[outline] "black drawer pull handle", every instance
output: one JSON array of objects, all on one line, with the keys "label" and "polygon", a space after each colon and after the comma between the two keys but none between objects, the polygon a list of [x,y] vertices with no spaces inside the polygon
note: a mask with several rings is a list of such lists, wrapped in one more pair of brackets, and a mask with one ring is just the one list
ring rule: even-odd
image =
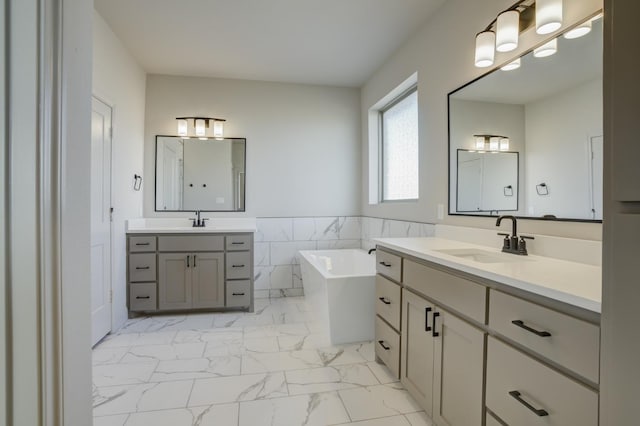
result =
[{"label": "black drawer pull handle", "polygon": [[513,320],[512,323],[513,324],[530,332],[540,337],[550,337],[551,335],[549,332],[545,331],[540,331],[532,328],[524,324],[524,322],[520,320]]},{"label": "black drawer pull handle", "polygon": [[191,267],[190,266],[190,257],[188,254],[187,259],[187,268]]},{"label": "black drawer pull handle", "polygon": [[428,315],[430,311],[431,313],[432,308],[430,307],[425,307],[425,331],[427,332],[432,330],[432,326],[431,328],[428,324]]},{"label": "black drawer pull handle", "polygon": [[437,337],[441,334],[440,333],[436,331],[436,318],[440,316],[440,313],[436,312],[434,312],[433,315],[433,324],[432,335],[433,337]]},{"label": "black drawer pull handle", "polygon": [[151,244],[148,242],[144,243],[135,243],[136,246],[148,246]]},{"label": "black drawer pull handle", "polygon": [[151,268],[148,266],[144,267],[136,267],[136,270],[148,270]]},{"label": "black drawer pull handle", "polygon": [[243,245],[246,243],[242,242],[233,242],[230,244],[235,245]]},{"label": "black drawer pull handle", "polygon": [[389,351],[391,348],[388,346],[386,346],[384,341],[383,340],[379,340],[378,343],[382,346],[385,351]]},{"label": "black drawer pull handle", "polygon": [[233,296],[243,296],[246,294],[243,292],[241,293],[232,293]]},{"label": "black drawer pull handle", "polygon": [[383,261],[379,262],[379,264],[383,266],[388,268],[392,266],[392,265]]},{"label": "black drawer pull handle", "polygon": [[196,262],[196,255],[194,255],[193,260],[193,267],[197,267]]},{"label": "black drawer pull handle", "polygon": [[242,268],[246,266],[243,264],[239,265],[235,265],[235,264],[231,266],[234,268]]},{"label": "black drawer pull handle", "polygon": [[510,391],[509,394],[511,396],[527,408],[533,412],[537,415],[541,417],[548,416],[549,414],[546,410],[542,409],[537,409],[527,402],[521,397],[521,393],[517,391]]},{"label": "black drawer pull handle", "polygon": [[379,300],[383,303],[387,305],[390,305],[391,303],[388,299],[384,297],[380,297]]},{"label": "black drawer pull handle", "polygon": [[136,299],[150,299],[150,296],[136,296]]}]

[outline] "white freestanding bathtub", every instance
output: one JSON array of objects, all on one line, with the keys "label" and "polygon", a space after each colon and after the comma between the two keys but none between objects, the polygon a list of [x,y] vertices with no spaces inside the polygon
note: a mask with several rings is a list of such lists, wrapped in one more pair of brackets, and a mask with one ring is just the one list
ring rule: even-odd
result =
[{"label": "white freestanding bathtub", "polygon": [[327,332],[332,344],[338,344],[374,340],[375,314],[375,256],[358,249],[300,251],[301,268],[305,297],[310,305],[318,322]]}]

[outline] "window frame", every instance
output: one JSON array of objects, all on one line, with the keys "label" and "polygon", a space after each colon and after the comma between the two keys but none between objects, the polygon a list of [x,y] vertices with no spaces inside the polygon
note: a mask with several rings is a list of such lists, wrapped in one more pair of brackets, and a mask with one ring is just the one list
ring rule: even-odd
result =
[{"label": "window frame", "polygon": [[[412,198],[388,200],[384,198],[384,132],[383,117],[384,113],[388,111],[414,93],[417,95],[418,89],[418,84],[416,82],[395,97],[381,108],[378,111],[378,195],[378,203],[396,203],[415,202],[419,200],[419,192],[416,198]],[[419,191],[419,178],[418,180],[418,193]]]}]

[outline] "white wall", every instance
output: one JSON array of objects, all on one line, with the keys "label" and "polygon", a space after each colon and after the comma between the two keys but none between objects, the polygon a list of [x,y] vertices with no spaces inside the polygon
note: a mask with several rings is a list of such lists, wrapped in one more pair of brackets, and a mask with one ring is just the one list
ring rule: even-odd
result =
[{"label": "white wall", "polygon": [[[493,20],[499,12],[511,6],[512,0],[449,0],[424,24],[422,28],[397,51],[363,86],[361,95],[363,188],[361,201],[363,215],[368,216],[463,225],[489,228],[494,227],[495,219],[454,216],[445,216],[442,221],[437,218],[438,203],[446,209],[447,201],[447,150],[447,94],[455,89],[488,71],[473,67],[475,34]],[[368,110],[389,92],[415,72],[418,72],[420,156],[420,201],[411,203],[389,203],[374,205],[368,205],[368,127],[367,120]],[[548,234],[591,239],[601,239],[601,225],[593,224],[523,220],[520,227],[524,233]],[[564,13],[565,27],[581,20],[602,7],[602,0],[566,1]],[[533,31],[523,32],[518,49],[512,52],[497,54],[496,67],[504,64],[545,40],[549,36],[539,36]]]},{"label": "white wall", "polygon": [[[528,215],[541,216],[545,214],[553,214],[558,217],[575,218],[591,218],[590,138],[603,135],[602,81],[598,79],[536,102],[525,105],[525,114],[527,151],[525,156],[527,185],[524,189]],[[537,195],[535,185],[542,182],[546,183],[549,191],[549,195],[543,196]]]},{"label": "white wall", "polygon": [[[176,117],[201,115],[228,119],[225,125],[225,137],[243,137],[247,139],[246,212],[233,214],[258,217],[297,216],[347,216],[360,214],[360,175],[359,160],[361,156],[359,118],[359,89],[238,80],[148,75],[147,80],[145,134],[145,168],[144,215],[148,217],[188,216],[189,213],[163,213],[154,211],[154,175],[155,135],[176,135]],[[229,216],[230,213],[210,213],[206,216]]]},{"label": "white wall", "polygon": [[[94,11],[93,16],[93,94],[113,107],[112,174],[112,205],[114,209],[112,232],[112,288],[113,292],[112,327],[114,331],[121,327],[127,318],[126,299],[126,252],[125,219],[141,217],[142,213],[143,192],[133,190],[134,174],[143,175],[144,130],[146,75],[144,71],[137,63],[100,15]],[[145,175],[143,185],[154,188]]]},{"label": "white wall", "polygon": [[[508,136],[510,140],[510,146],[509,151],[519,152],[519,189],[523,189],[524,179],[525,133],[525,115],[524,106],[520,105],[489,102],[472,101],[459,99],[450,99],[452,114],[456,119],[450,121],[451,146],[450,159],[450,170],[454,171],[450,177],[451,181],[450,188],[451,211],[456,211],[457,159],[457,149],[466,149],[475,150],[475,141],[474,134],[492,134]],[[509,214],[520,214],[524,202],[523,191],[519,191],[518,198],[520,210]]]}]

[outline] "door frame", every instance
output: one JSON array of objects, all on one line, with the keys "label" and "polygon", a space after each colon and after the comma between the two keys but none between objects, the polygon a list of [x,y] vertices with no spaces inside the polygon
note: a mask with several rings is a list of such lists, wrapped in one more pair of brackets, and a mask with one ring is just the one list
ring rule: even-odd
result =
[{"label": "door frame", "polygon": [[[110,212],[109,233],[109,284],[109,300],[110,308],[109,331],[107,334],[111,333],[114,329],[114,319],[113,294],[113,290],[114,276],[116,272],[114,269],[114,237],[113,212]],[[110,138],[109,155],[109,202],[110,208],[113,208],[113,150],[115,113],[115,105],[104,97],[93,92],[92,95],[92,100],[94,99],[106,105],[111,111],[111,118],[109,138]],[[103,336],[96,344],[100,342],[105,337]]]}]

